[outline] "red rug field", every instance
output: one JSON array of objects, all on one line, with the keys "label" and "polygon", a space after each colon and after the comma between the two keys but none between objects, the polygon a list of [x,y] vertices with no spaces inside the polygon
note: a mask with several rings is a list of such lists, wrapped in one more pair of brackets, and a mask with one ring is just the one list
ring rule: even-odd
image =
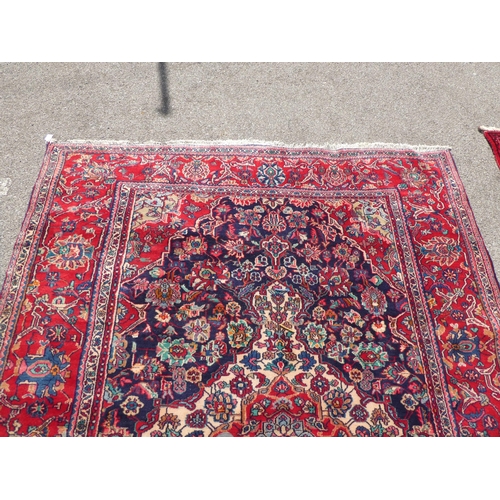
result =
[{"label": "red rug field", "polygon": [[352,148],[334,150],[257,145],[134,145],[50,143],[7,274],[0,301],[0,436],[488,436],[499,435],[500,385],[499,356],[500,314],[499,287],[449,150]]}]

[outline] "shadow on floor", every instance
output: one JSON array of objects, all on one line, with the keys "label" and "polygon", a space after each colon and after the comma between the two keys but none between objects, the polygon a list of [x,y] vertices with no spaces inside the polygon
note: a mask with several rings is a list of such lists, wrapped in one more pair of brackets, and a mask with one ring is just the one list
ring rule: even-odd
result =
[{"label": "shadow on floor", "polygon": [[162,62],[158,62],[158,70],[160,82],[161,102],[161,107],[158,109],[159,113],[166,116],[170,113],[170,103],[168,91],[168,72],[166,63]]}]

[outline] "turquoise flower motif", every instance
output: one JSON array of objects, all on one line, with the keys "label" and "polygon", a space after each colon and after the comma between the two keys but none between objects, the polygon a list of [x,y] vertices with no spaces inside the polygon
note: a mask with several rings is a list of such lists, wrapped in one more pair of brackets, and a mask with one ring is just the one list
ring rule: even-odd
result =
[{"label": "turquoise flower motif", "polygon": [[156,355],[164,362],[168,362],[169,365],[182,366],[190,362],[194,362],[195,360],[193,356],[197,348],[196,344],[186,343],[184,339],[177,339],[173,341],[169,338],[161,341],[158,345],[156,351]]},{"label": "turquoise flower motif", "polygon": [[327,337],[327,332],[322,326],[315,323],[309,323],[304,332],[307,342],[310,348],[315,349],[322,349],[325,345],[325,341]]},{"label": "turquoise flower motif", "polygon": [[253,331],[252,329],[245,320],[242,319],[237,322],[233,321],[230,321],[227,328],[227,333],[229,338],[229,342],[232,347],[238,349],[246,347],[249,343],[253,336]]},{"label": "turquoise flower motif", "polygon": [[363,369],[377,369],[385,366],[385,363],[389,361],[387,352],[383,351],[382,346],[370,342],[369,344],[361,343],[352,348],[355,355],[355,360],[359,362]]}]

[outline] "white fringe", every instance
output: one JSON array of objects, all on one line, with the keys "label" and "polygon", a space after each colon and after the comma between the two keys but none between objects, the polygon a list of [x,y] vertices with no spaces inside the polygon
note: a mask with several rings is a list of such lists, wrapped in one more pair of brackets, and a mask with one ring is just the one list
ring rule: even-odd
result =
[{"label": "white fringe", "polygon": [[493,127],[479,126],[478,129],[479,132],[483,133],[485,131],[499,131],[500,133],[500,129],[497,127]]},{"label": "white fringe", "polygon": [[[253,146],[278,147],[296,149],[320,149],[333,151],[344,149],[376,149],[399,150],[412,150],[418,152],[426,152],[447,150],[451,150],[451,146],[433,145],[412,145],[400,143],[388,143],[378,142],[370,143],[366,142],[345,144],[346,143],[327,143],[323,144],[307,143],[300,143],[290,144],[278,141],[267,141],[250,139],[238,140],[175,140],[163,142],[149,141],[140,143],[124,140],[85,140],[78,139],[74,140],[60,141],[61,144],[119,145],[140,146],[149,146],[153,145],[162,146],[196,146],[200,147],[209,146],[222,146],[226,145],[237,146]],[[51,142],[59,142],[52,138]]]}]

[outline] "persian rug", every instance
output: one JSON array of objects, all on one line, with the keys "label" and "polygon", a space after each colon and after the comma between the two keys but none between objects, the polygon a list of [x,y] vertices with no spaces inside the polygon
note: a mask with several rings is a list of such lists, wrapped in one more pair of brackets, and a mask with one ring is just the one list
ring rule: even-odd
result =
[{"label": "persian rug", "polygon": [[491,128],[485,127],[479,127],[479,131],[483,134],[491,148],[496,161],[498,166],[500,167],[500,129]]},{"label": "persian rug", "polygon": [[500,434],[499,287],[449,149],[370,146],[329,149],[272,145],[154,145],[63,143],[49,142],[42,167],[8,271],[0,302],[0,435],[8,436],[491,436]]}]

